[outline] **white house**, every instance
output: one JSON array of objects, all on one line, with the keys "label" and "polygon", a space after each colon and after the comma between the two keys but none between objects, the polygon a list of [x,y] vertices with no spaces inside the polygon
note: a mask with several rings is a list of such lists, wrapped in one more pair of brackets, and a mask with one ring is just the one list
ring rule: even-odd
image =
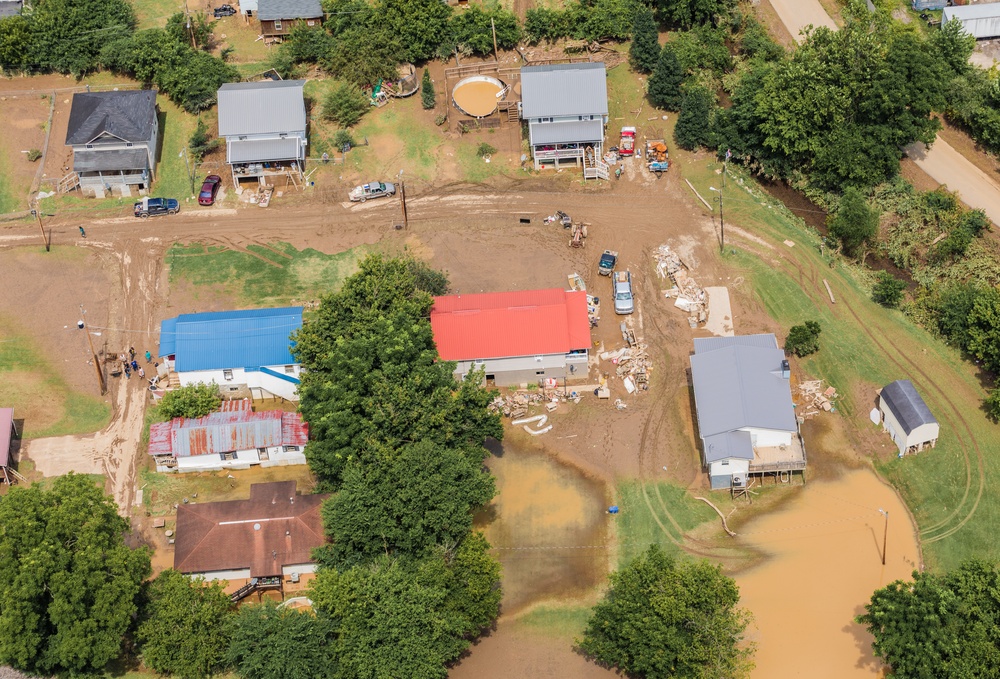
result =
[{"label": "white house", "polygon": [[256,82],[226,83],[218,89],[218,116],[219,136],[225,138],[227,163],[231,166],[234,186],[239,186],[241,180],[255,180],[262,185],[293,183],[301,179],[305,161],[307,144],[305,103],[303,91],[305,80],[265,81]]},{"label": "white house", "polygon": [[296,495],[296,481],[285,481],[251,485],[249,499],[221,502],[180,504],[177,509],[174,569],[182,573],[208,580],[227,580],[236,585],[247,583],[231,596],[235,601],[257,591],[267,589],[281,590],[290,583],[299,583],[302,575],[315,572],[316,565],[311,552],[326,542],[319,509],[329,494]]},{"label": "white house", "polygon": [[528,122],[529,137],[535,170],[549,164],[557,168],[568,162],[575,166],[583,165],[585,178],[607,178],[607,166],[603,161],[604,127],[608,120],[608,102],[605,64],[598,62],[528,66],[521,68],[521,118]]},{"label": "white house", "polygon": [[708,471],[712,489],[743,486],[751,474],[774,474],[786,480],[791,472],[804,470],[806,464],[804,447],[801,440],[791,398],[789,364],[773,333],[743,336],[694,339],[694,352],[690,360],[699,434],[702,444],[704,468]]},{"label": "white house", "polygon": [[300,368],[292,356],[290,335],[302,327],[302,307],[279,308],[185,314],[161,322],[159,356],[164,359],[168,368],[176,373],[181,386],[202,383],[217,383],[224,394],[247,389],[253,398],[278,397],[297,402]]},{"label": "white house", "polygon": [[308,439],[308,427],[303,421],[300,413],[276,411],[253,412],[248,398],[229,401],[223,401],[219,410],[201,418],[175,418],[170,421],[151,425],[148,453],[154,458],[158,472],[220,470],[225,468],[245,469],[258,464],[263,467],[306,464],[304,449]]},{"label": "white house", "polygon": [[123,90],[100,92],[81,92],[73,95],[65,143],[73,149],[73,169],[78,177],[81,190],[84,194],[102,197],[109,191],[124,196],[131,195],[131,187],[136,186],[140,189],[149,189],[154,177],[157,158],[158,126],[155,90]]},{"label": "white house", "polygon": [[485,368],[486,383],[501,386],[541,382],[548,379],[584,380],[588,374],[588,360],[591,337],[586,292],[557,289],[437,296],[431,311],[431,325],[439,354],[443,360],[456,362],[455,377],[461,380],[472,368]]},{"label": "white house", "polygon": [[883,429],[888,432],[902,454],[921,452],[926,444],[934,448],[939,435],[939,424],[931,413],[923,400],[909,380],[897,380],[883,388],[879,396],[879,412]]}]

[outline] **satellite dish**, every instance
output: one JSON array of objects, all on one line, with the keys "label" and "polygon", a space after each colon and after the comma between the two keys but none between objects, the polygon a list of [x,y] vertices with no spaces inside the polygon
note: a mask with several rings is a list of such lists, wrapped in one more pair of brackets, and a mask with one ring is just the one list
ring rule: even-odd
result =
[{"label": "satellite dish", "polygon": [[877,408],[873,408],[870,412],[869,417],[873,424],[878,425],[881,421],[881,417],[880,412]]}]

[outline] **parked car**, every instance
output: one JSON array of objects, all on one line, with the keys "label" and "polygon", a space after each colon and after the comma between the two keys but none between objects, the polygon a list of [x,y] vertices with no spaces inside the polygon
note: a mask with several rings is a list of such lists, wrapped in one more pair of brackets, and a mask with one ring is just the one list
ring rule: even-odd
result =
[{"label": "parked car", "polygon": [[134,216],[145,219],[151,216],[168,215],[176,214],[179,210],[179,204],[176,199],[158,198],[143,198],[141,201],[134,203]]},{"label": "parked car", "polygon": [[353,202],[364,202],[368,199],[395,195],[396,189],[392,183],[378,182],[371,182],[357,187],[349,192],[349,199]]},{"label": "parked car", "polygon": [[633,313],[634,309],[634,302],[630,271],[618,271],[614,273],[614,301],[615,313],[621,315],[625,315]]},{"label": "parked car", "polygon": [[205,178],[198,197],[198,204],[205,206],[209,206],[213,205],[222,181],[221,177],[217,175],[210,175]]},{"label": "parked car", "polygon": [[227,4],[224,4],[214,9],[213,13],[215,18],[221,18],[235,15],[237,12],[235,8],[231,5]]},{"label": "parked car", "polygon": [[609,276],[611,275],[616,265],[618,257],[617,251],[605,250],[601,256],[599,262],[599,275]]}]

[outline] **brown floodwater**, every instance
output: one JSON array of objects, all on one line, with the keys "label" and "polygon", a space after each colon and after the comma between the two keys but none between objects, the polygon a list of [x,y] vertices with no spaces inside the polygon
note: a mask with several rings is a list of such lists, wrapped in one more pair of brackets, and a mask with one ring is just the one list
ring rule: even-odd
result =
[{"label": "brown floodwater", "polygon": [[530,444],[508,441],[487,463],[497,480],[498,494],[491,505],[477,516],[476,525],[484,531],[503,567],[503,614],[512,614],[536,602],[586,594],[606,577],[609,565],[607,494],[605,483],[585,475],[576,468],[558,462],[540,447],[534,449]]},{"label": "brown floodwater", "polygon": [[[871,652],[872,637],[852,619],[862,612],[873,591],[897,579],[907,579],[918,565],[918,548],[911,519],[896,494],[868,469],[857,469],[832,478],[811,482],[782,508],[746,525],[740,532],[739,541],[768,555],[761,565],[736,576],[741,592],[741,603],[756,617],[748,632],[757,645],[755,679],[785,679],[807,677],[814,679],[842,679],[884,677],[884,666]],[[889,511],[886,565],[882,565],[883,534],[886,522],[879,508]]]}]

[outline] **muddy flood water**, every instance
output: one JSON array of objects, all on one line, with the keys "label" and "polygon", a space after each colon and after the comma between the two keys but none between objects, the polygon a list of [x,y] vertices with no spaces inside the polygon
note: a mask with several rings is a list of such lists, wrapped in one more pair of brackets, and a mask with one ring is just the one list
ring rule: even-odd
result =
[{"label": "muddy flood water", "polygon": [[491,506],[477,517],[476,523],[485,533],[503,566],[503,615],[510,615],[535,602],[585,593],[606,578],[609,555],[607,545],[608,537],[607,492],[604,484],[583,474],[575,468],[559,463],[540,448],[532,448],[529,444],[507,441],[487,463],[497,480],[498,494]]},{"label": "muddy flood water", "polygon": [[[782,679],[800,677],[840,679],[883,677],[883,665],[871,654],[871,636],[852,619],[862,612],[873,591],[896,579],[909,578],[918,563],[918,549],[911,522],[898,496],[868,469],[846,471],[834,479],[811,481],[787,506],[747,525],[740,533],[739,540],[766,553],[769,557],[758,567],[735,576],[741,592],[741,604],[753,612],[756,621],[747,632],[757,644],[755,679]],[[889,511],[886,565],[882,565],[884,518],[879,508]]]}]

